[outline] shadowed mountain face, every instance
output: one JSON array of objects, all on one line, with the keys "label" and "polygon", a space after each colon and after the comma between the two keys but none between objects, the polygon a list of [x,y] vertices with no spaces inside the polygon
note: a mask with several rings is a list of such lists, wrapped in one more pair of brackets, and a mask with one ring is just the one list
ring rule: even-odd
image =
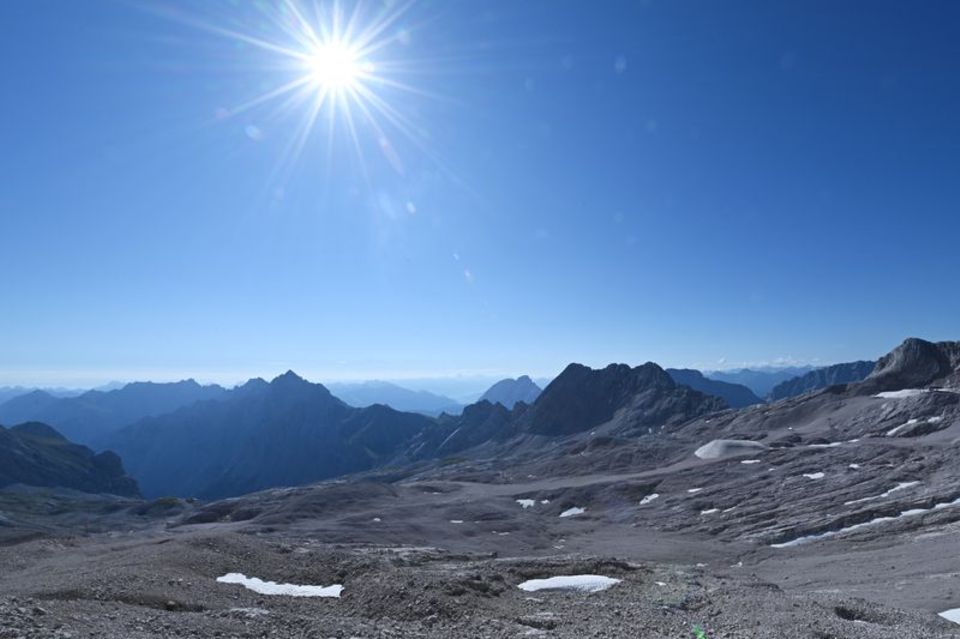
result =
[{"label": "shadowed mountain face", "polygon": [[0,406],[0,423],[18,423],[26,421],[38,421],[52,425],[69,439],[99,449],[109,434],[142,418],[167,413],[195,402],[222,397],[226,390],[219,386],[203,386],[192,380],[173,383],[131,383],[120,389],[109,391],[89,391],[76,397],[58,398],[43,391],[37,391],[13,399]]},{"label": "shadowed mountain face", "polygon": [[511,410],[519,401],[530,405],[538,398],[543,390],[528,376],[524,375],[515,379],[505,379],[498,382],[486,391],[479,401],[487,401],[491,403],[499,403]]},{"label": "shadowed mountain face", "polygon": [[747,387],[740,384],[735,384],[707,378],[700,371],[692,369],[666,369],[666,371],[677,384],[684,385],[706,394],[722,398],[731,408],[740,408],[764,402],[758,397]]},{"label": "shadowed mountain face", "polygon": [[872,371],[876,363],[872,361],[858,361],[847,363],[842,363],[815,370],[777,385],[771,392],[770,399],[774,401],[803,394],[838,384],[844,384],[863,381]]},{"label": "shadowed mountain face", "polygon": [[38,422],[29,422],[7,429],[0,426],[0,487],[17,484],[45,487],[60,487],[95,493],[109,493],[124,496],[140,496],[136,482],[126,475],[119,457],[111,452],[96,454],[88,448],[69,441],[51,427]]},{"label": "shadowed mountain face", "polygon": [[114,434],[109,441],[111,448],[119,452],[148,497],[169,494],[207,498],[225,497],[274,486],[303,484],[376,467],[388,461],[417,434],[431,427],[434,421],[416,413],[402,413],[380,404],[363,409],[350,407],[319,384],[310,384],[290,371],[269,383],[256,379],[228,393],[219,401],[201,402],[166,415],[143,420]]},{"label": "shadowed mountain face", "polygon": [[708,396],[684,386],[678,386],[665,371],[653,362],[633,368],[623,364],[612,364],[601,370],[595,370],[579,364],[571,364],[547,387],[535,403],[522,417],[521,430],[532,434],[558,436],[586,431],[617,418],[619,434],[628,434],[642,428],[662,426],[728,407],[722,399]]},{"label": "shadowed mountain face", "polygon": [[358,383],[336,383],[327,385],[328,390],[349,405],[356,407],[367,407],[376,404],[383,404],[396,410],[421,413],[434,416],[444,412],[455,414],[460,412],[463,406],[455,400],[448,397],[427,391],[414,391],[389,382],[377,381],[369,381]]},{"label": "shadowed mountain face", "polygon": [[747,386],[758,398],[767,398],[776,385],[807,373],[815,368],[811,366],[802,366],[800,367],[772,368],[730,370],[722,371],[709,371],[704,373],[707,378]]}]

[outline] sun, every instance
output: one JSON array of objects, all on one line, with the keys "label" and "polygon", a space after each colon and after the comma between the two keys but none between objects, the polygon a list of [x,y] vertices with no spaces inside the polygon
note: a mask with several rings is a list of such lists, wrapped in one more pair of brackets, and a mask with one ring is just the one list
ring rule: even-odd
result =
[{"label": "sun", "polygon": [[405,112],[413,100],[435,97],[429,92],[407,83],[406,78],[421,77],[425,62],[407,57],[412,34],[419,28],[408,13],[417,0],[272,0],[247,4],[235,26],[185,18],[187,23],[233,42],[233,50],[240,52],[249,67],[270,71],[251,86],[258,87],[245,101],[218,110],[218,120],[241,116],[248,120],[260,114],[276,124],[289,113],[297,121],[289,131],[288,139],[278,159],[278,173],[295,165],[315,136],[325,143],[328,159],[341,140],[348,142],[357,157],[365,179],[369,179],[366,156],[381,155],[398,174],[405,172],[396,143],[401,137],[425,156],[435,157],[425,143],[424,124],[410,119]]},{"label": "sun", "polygon": [[341,91],[347,89],[356,89],[361,81],[373,72],[372,64],[361,59],[360,52],[346,41],[333,41],[318,43],[311,51],[306,65],[309,76],[310,83],[320,91]]}]

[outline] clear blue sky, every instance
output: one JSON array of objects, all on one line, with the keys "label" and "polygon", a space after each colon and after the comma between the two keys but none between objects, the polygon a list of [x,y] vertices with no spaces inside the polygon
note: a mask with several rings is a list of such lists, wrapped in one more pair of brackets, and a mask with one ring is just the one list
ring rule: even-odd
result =
[{"label": "clear blue sky", "polygon": [[[0,383],[94,383],[114,379],[186,377],[230,381],[292,368],[316,379],[518,373],[553,374],[567,363],[654,362],[712,368],[784,360],[826,363],[880,355],[907,336],[960,339],[960,36],[960,2],[527,1],[440,1],[416,3],[379,34],[367,86],[403,120],[402,128],[375,110],[388,150],[358,104],[319,119],[296,158],[288,152],[310,103],[278,97],[239,113],[239,105],[292,79],[289,59],[250,41],[299,46],[275,21],[280,2],[164,2],[35,0],[0,3],[3,97],[0,101]],[[362,6],[360,26],[373,21],[382,1]],[[346,114],[353,116],[359,151],[349,136]]]}]

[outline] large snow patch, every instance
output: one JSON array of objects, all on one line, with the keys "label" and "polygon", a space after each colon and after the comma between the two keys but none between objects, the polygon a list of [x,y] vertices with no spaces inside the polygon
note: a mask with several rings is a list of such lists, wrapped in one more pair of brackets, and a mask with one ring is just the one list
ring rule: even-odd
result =
[{"label": "large snow patch", "polygon": [[536,579],[525,581],[518,585],[519,589],[529,592],[544,590],[574,590],[586,592],[597,592],[605,590],[620,582],[622,580],[605,576],[585,574],[587,575],[556,576],[544,579]]},{"label": "large snow patch", "polygon": [[339,598],[343,589],[343,585],[319,586],[284,584],[280,584],[270,581],[264,581],[258,578],[248,577],[240,573],[229,573],[216,579],[218,583],[239,584],[248,589],[263,595],[269,595],[299,597],[324,597]]}]

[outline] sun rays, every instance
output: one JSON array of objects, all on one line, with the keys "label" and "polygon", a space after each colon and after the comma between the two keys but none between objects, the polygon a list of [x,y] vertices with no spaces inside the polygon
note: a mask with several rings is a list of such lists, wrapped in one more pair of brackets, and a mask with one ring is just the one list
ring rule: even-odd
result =
[{"label": "sun rays", "polygon": [[226,40],[243,51],[247,61],[263,70],[264,88],[223,109],[224,118],[257,115],[264,118],[294,118],[296,125],[283,127],[284,148],[276,164],[279,173],[299,163],[308,144],[319,142],[325,146],[328,164],[336,141],[343,141],[351,149],[367,181],[373,161],[384,162],[400,175],[405,171],[397,147],[400,137],[425,152],[422,129],[409,119],[402,107],[408,100],[427,98],[427,93],[406,82],[403,76],[420,71],[415,63],[405,62],[402,55],[410,39],[410,29],[402,24],[413,3],[356,1],[347,5],[339,0],[277,0],[233,8],[222,20],[196,19],[178,14],[176,19]]}]

